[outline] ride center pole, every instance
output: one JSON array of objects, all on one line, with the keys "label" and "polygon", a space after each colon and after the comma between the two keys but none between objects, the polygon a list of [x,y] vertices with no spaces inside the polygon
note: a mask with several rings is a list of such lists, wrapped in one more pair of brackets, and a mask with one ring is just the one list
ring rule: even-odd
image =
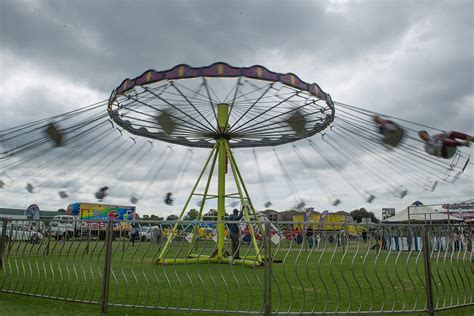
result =
[{"label": "ride center pole", "polygon": [[[217,258],[223,258],[225,243],[225,180],[227,168],[226,145],[228,141],[224,136],[217,138],[218,162],[218,179],[217,224]],[[222,103],[217,105],[217,121],[219,134],[224,135],[227,128],[228,110],[228,104]]]}]

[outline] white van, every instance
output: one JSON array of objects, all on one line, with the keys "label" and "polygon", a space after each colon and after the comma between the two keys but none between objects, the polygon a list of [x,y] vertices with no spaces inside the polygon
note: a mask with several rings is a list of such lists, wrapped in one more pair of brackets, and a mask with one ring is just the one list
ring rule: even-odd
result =
[{"label": "white van", "polygon": [[74,235],[74,224],[75,217],[70,215],[56,215],[50,223],[50,233],[52,237],[56,237],[64,235],[68,235],[66,236],[71,237]]}]

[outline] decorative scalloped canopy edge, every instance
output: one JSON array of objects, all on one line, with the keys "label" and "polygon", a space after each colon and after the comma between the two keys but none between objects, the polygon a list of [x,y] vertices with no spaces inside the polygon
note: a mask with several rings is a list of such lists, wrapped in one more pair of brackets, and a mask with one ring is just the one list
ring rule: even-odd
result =
[{"label": "decorative scalloped canopy edge", "polygon": [[137,86],[158,82],[163,80],[184,79],[203,77],[213,77],[217,78],[234,77],[245,77],[262,80],[276,82],[280,82],[286,85],[299,89],[307,91],[320,99],[328,102],[332,102],[329,94],[323,91],[318,84],[314,83],[310,84],[303,81],[296,75],[292,73],[283,74],[270,71],[265,67],[260,65],[256,65],[249,67],[235,67],[223,62],[218,62],[206,67],[194,67],[184,64],[178,65],[168,70],[160,71],[149,69],[133,79],[127,78],[113,91],[110,97],[109,102],[113,101],[117,96],[123,94]]}]

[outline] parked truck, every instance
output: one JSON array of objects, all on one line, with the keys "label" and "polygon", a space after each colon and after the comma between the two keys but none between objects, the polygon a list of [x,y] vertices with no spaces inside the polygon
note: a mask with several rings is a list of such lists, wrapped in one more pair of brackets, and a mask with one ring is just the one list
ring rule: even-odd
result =
[{"label": "parked truck", "polygon": [[114,238],[120,235],[124,236],[128,236],[130,231],[130,224],[135,218],[135,206],[125,206],[78,202],[69,204],[66,213],[74,219],[73,227],[73,234],[76,236],[80,236],[85,234],[89,234],[93,236],[97,236],[101,239],[105,239],[106,220],[114,220]]}]

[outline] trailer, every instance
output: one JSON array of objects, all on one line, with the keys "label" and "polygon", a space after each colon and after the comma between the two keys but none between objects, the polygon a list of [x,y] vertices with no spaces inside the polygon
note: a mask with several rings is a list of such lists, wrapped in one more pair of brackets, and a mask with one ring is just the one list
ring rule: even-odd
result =
[{"label": "trailer", "polygon": [[98,236],[100,240],[105,238],[106,221],[110,220],[114,221],[114,237],[123,236],[128,236],[131,229],[131,222],[133,222],[135,218],[135,206],[124,206],[103,204],[91,203],[84,203],[79,202],[75,203],[71,203],[67,209],[67,214],[73,216],[76,220],[80,220],[80,223],[76,222],[74,229],[75,236],[82,236],[85,232],[94,236]]}]

